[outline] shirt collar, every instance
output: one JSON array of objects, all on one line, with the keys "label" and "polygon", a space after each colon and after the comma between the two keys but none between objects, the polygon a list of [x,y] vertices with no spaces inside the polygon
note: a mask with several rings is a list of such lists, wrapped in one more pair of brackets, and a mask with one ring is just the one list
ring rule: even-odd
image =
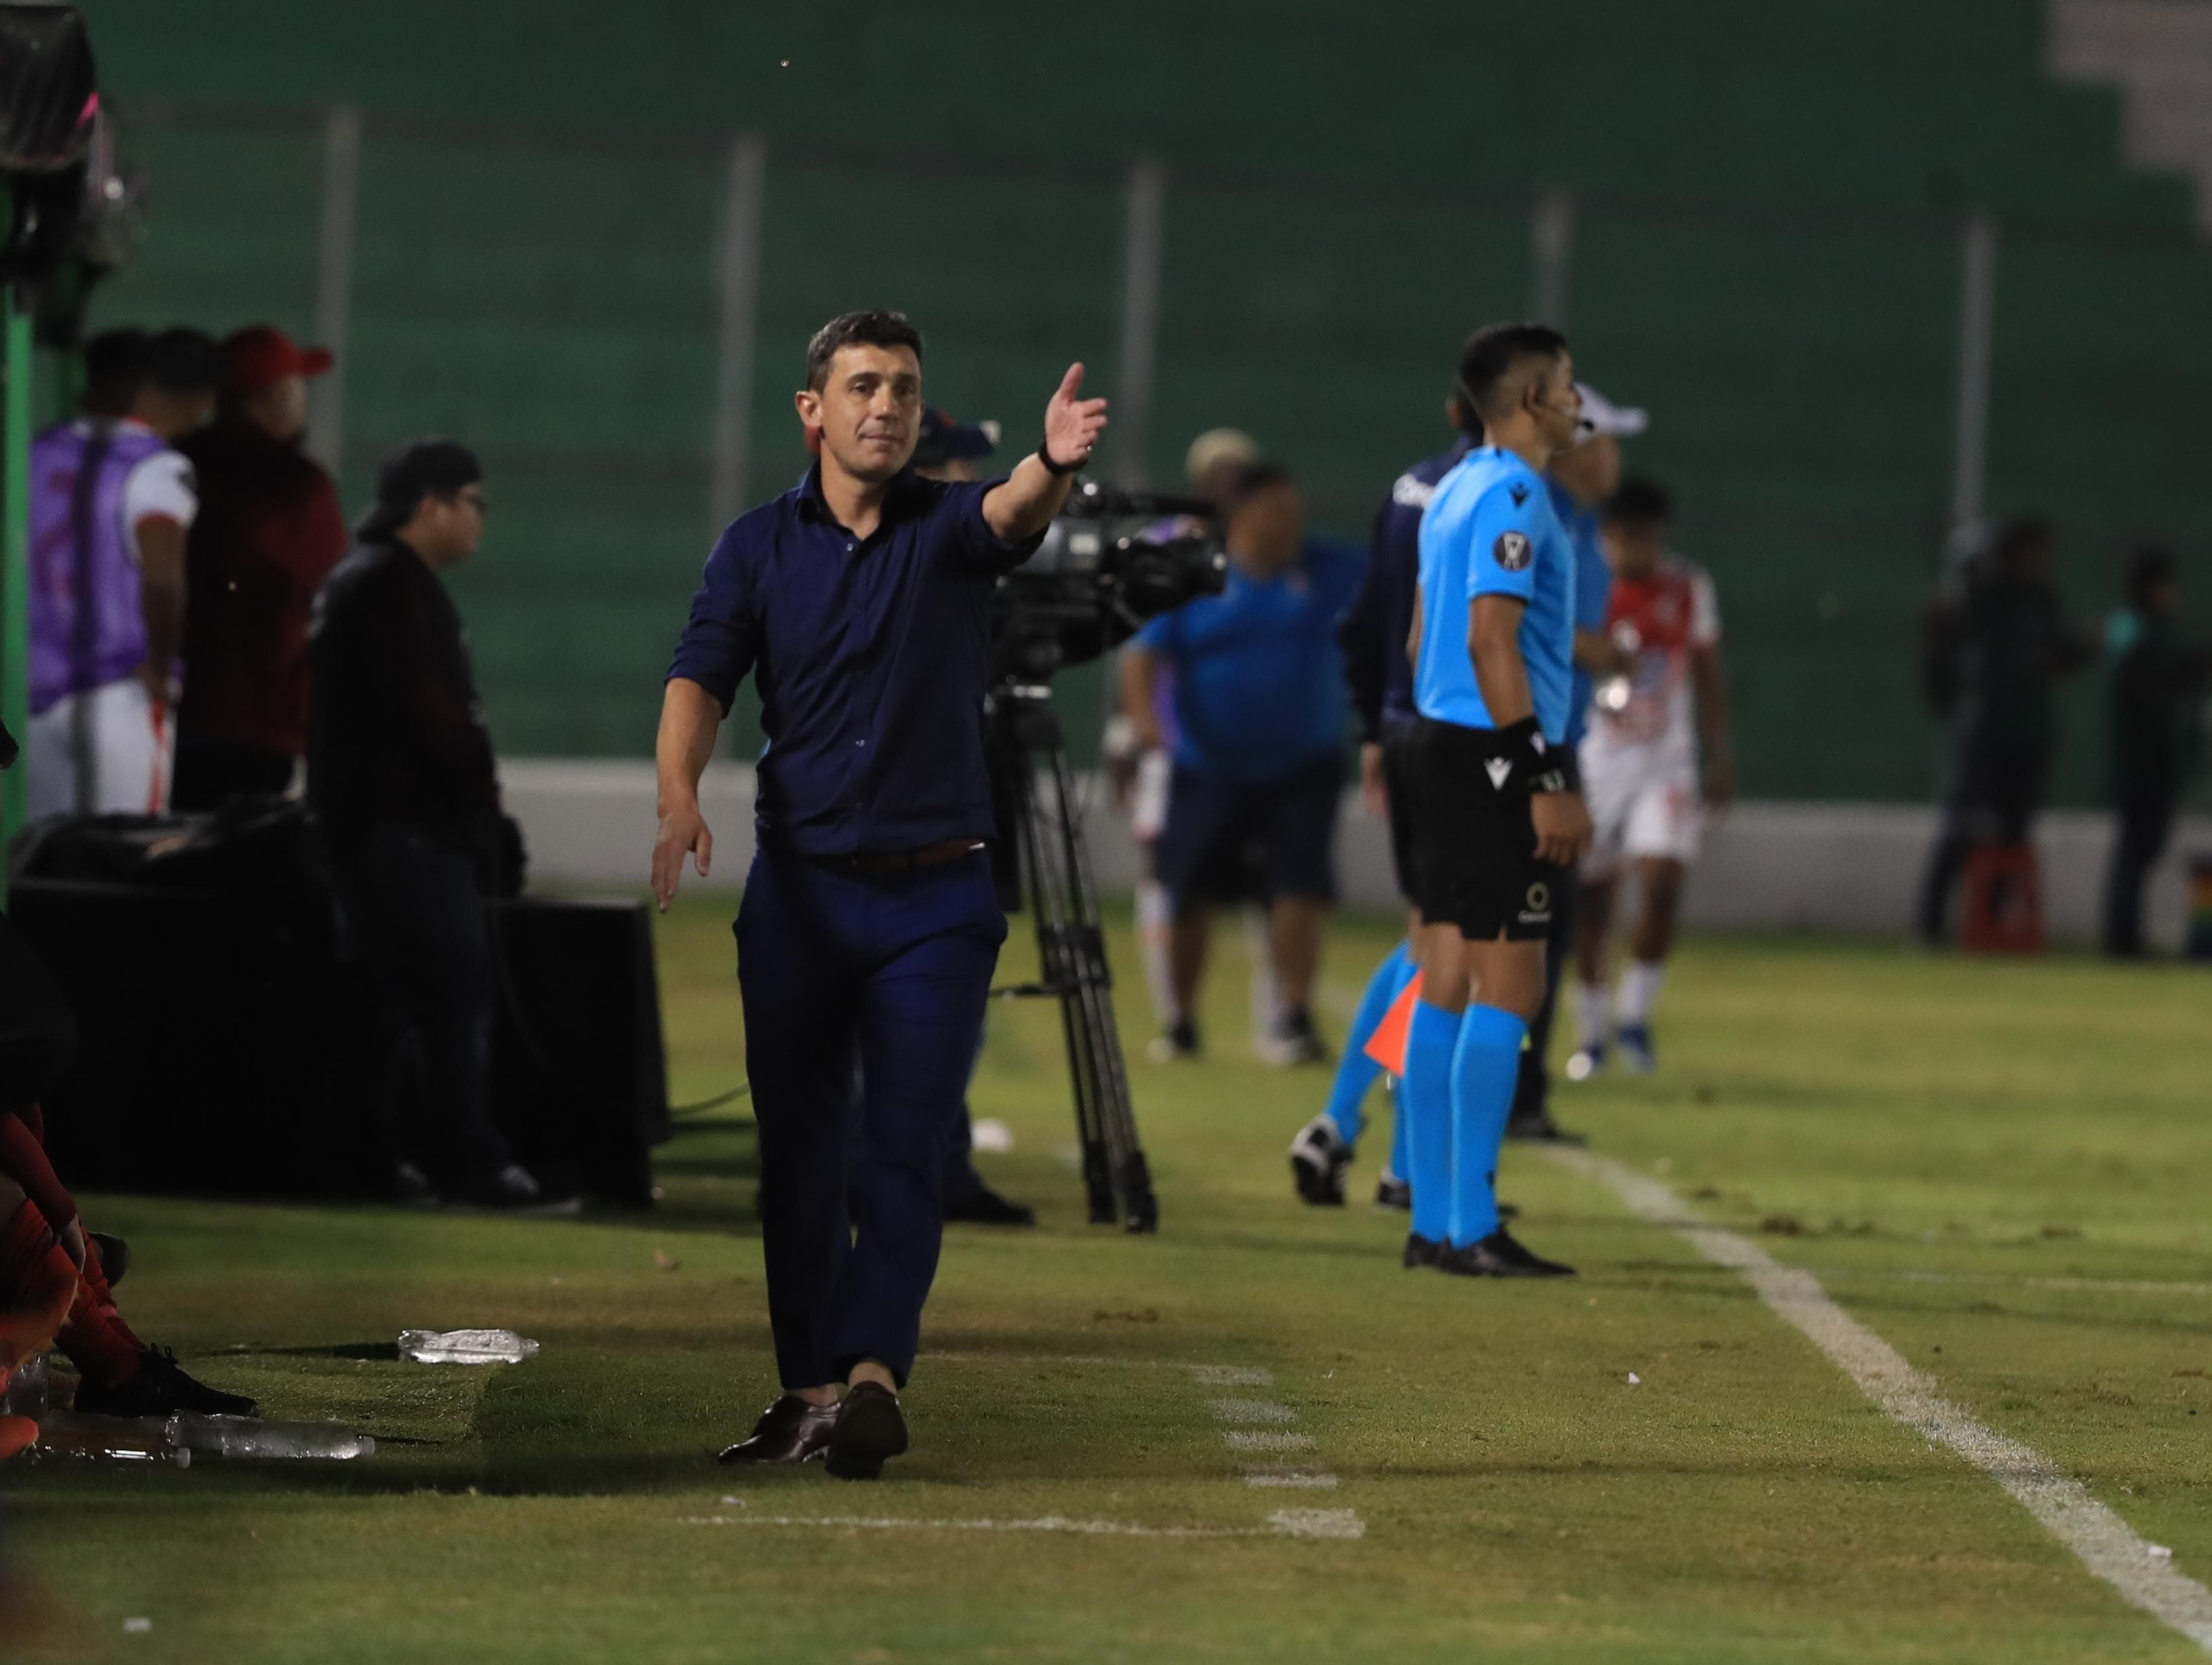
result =
[{"label": "shirt collar", "polygon": [[[796,508],[800,518],[820,524],[835,524],[835,518],[822,492],[820,465],[818,462],[809,468],[798,489]],[[909,466],[893,477],[886,492],[884,506],[886,521],[907,506],[926,483]]]}]

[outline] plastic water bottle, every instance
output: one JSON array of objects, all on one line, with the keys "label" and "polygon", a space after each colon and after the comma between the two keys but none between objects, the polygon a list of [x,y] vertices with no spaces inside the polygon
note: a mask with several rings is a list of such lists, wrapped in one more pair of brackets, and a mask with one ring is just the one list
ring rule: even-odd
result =
[{"label": "plastic water bottle", "polygon": [[232,1458],[348,1460],[374,1455],[374,1440],[334,1423],[278,1422],[245,1418],[183,1413],[173,1420],[176,1443],[193,1450]]},{"label": "plastic water bottle", "polygon": [[0,1390],[0,1414],[27,1417],[35,1421],[45,1418],[51,1406],[49,1355],[42,1352],[19,1366],[6,1380],[3,1390]]},{"label": "plastic water bottle", "polygon": [[507,1329],[465,1329],[445,1332],[406,1329],[398,1337],[398,1353],[403,1359],[431,1364],[446,1363],[471,1365],[522,1362],[539,1351],[539,1343]]},{"label": "plastic water bottle", "polygon": [[177,1439],[177,1418],[130,1419],[75,1413],[52,1413],[40,1420],[37,1452],[189,1468],[193,1453]]}]

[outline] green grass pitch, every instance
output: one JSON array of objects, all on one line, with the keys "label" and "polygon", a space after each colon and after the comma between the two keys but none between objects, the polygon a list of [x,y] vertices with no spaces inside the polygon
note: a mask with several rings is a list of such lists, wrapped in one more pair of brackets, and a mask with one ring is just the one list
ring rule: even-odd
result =
[{"label": "green grass pitch", "polygon": [[[561,1223],[100,1196],[87,1211],[135,1246],[126,1311],[209,1380],[258,1393],[271,1415],[343,1418],[380,1442],[367,1462],[119,1472],[51,1462],[6,1474],[9,1548],[66,1612],[49,1649],[70,1658],[170,1662],[1214,1661],[2149,1662],[2201,1656],[2094,1578],[1982,1473],[1887,1419],[1744,1285],[1588,1180],[1516,1147],[1501,1178],[1530,1244],[1583,1268],[1570,1285],[1480,1285],[1398,1268],[1404,1219],[1366,1206],[1389,1127],[1380,1098],[1346,1210],[1308,1210],[1291,1198],[1283,1153],[1328,1081],[1249,1061],[1241,956],[1225,944],[1212,978],[1209,1062],[1132,1069],[1164,1219],[1155,1240],[1085,1223],[1055,1016],[1045,1007],[996,1008],[974,1105],[1013,1128],[1016,1150],[981,1159],[995,1184],[1042,1210],[1038,1232],[951,1233],[908,1402],[916,1449],[873,1486],[806,1471],[739,1475],[710,1462],[773,1392],[743,1114],[688,1123],[659,1161],[667,1198],[654,1214]],[[1801,1268],[1981,1420],[2039,1449],[2199,1579],[2212,1574],[2212,979],[2075,960],[1978,964],[1829,942],[1718,940],[1685,948],[1662,1003],[1663,1073],[1560,1089],[1559,1114],[1617,1158]],[[702,1099],[743,1074],[726,905],[697,901],[659,928],[674,1097]],[[544,1343],[526,1365],[468,1371],[356,1356],[409,1326],[512,1325]],[[1338,1034],[1389,928],[1350,920],[1333,937],[1323,1016]],[[1286,1536],[1267,1526],[1282,1510],[1350,1511],[1363,1537]],[[1252,1487],[1243,1469],[1270,1460],[1337,1476],[1334,1489]],[[1303,1434],[1312,1446],[1281,1454],[1231,1450],[1228,1432]],[[1134,976],[1120,992],[1133,1054],[1150,1030]],[[1031,957],[1018,919],[1001,972],[1020,976]],[[1054,1519],[1128,1531],[981,1529]]]}]

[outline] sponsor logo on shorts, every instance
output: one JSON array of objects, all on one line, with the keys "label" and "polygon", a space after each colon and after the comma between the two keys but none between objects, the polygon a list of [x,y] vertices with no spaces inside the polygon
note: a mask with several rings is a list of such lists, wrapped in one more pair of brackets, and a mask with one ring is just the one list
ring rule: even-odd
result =
[{"label": "sponsor logo on shorts", "polygon": [[1517,572],[1528,568],[1533,558],[1533,546],[1526,535],[1517,530],[1508,530],[1499,535],[1493,543],[1493,557],[1498,566],[1508,572]]},{"label": "sponsor logo on shorts", "polygon": [[1547,884],[1540,881],[1530,885],[1526,894],[1524,909],[1519,916],[1522,923],[1543,923],[1549,918],[1552,908],[1552,896]]},{"label": "sponsor logo on shorts", "polygon": [[1485,760],[1485,769],[1495,790],[1502,790],[1511,773],[1511,764],[1508,759],[1496,758]]}]

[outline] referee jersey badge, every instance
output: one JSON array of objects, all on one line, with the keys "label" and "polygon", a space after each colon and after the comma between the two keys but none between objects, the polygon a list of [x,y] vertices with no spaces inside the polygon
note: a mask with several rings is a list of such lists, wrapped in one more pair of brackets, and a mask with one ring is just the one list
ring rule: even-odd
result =
[{"label": "referee jersey badge", "polygon": [[1495,561],[1504,570],[1510,572],[1517,572],[1528,568],[1533,558],[1533,546],[1526,535],[1517,530],[1508,530],[1499,535],[1494,542],[1492,552]]}]

